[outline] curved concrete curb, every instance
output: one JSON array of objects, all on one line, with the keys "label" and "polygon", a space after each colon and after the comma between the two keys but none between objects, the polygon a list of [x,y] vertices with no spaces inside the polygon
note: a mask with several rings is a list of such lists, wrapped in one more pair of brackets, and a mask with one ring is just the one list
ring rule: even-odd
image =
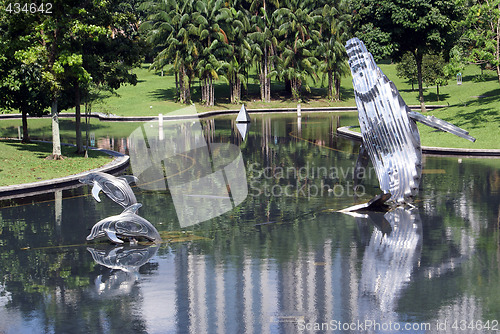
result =
[{"label": "curved concrete curb", "polygon": [[0,199],[8,199],[21,197],[32,196],[52,190],[65,189],[72,188],[79,185],[79,179],[85,175],[92,172],[98,172],[115,173],[124,169],[129,163],[129,156],[115,151],[92,148],[105,153],[115,158],[110,162],[101,167],[75,174],[59,178],[29,183],[7,186],[0,186]]},{"label": "curved concrete curb", "polygon": [[[500,149],[475,149],[457,148],[435,147],[422,146],[422,152],[426,154],[444,155],[465,156],[490,157],[500,157]],[[355,132],[351,130],[352,126],[346,126],[337,128],[337,133],[345,137],[359,141],[362,141],[362,137],[361,133]]]},{"label": "curved concrete curb", "polygon": [[[136,122],[149,121],[158,119],[158,116],[117,116],[117,115],[95,112],[88,116],[90,117],[99,119],[100,121],[119,122]],[[239,109],[229,110],[218,110],[188,115],[173,115],[163,114],[163,121],[199,118],[204,118],[218,115],[235,114],[239,113]],[[316,107],[312,108],[302,107],[300,112],[357,112],[357,106],[351,107]],[[264,108],[262,109],[247,109],[247,112],[256,114],[257,113],[297,113],[297,108]],[[21,118],[21,114],[0,114],[0,119],[14,119]],[[60,113],[58,117],[65,118],[71,118],[75,117],[75,113]],[[425,107],[429,110],[439,109],[438,108],[447,107],[443,105],[430,105]],[[420,110],[420,106],[410,106],[410,109]],[[51,115],[46,115],[41,118],[47,118]],[[82,119],[86,116],[82,115]]]}]

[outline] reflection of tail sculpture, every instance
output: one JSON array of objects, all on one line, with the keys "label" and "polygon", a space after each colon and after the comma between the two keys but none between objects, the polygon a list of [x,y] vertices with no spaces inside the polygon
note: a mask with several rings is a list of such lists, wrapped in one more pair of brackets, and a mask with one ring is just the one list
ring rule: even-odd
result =
[{"label": "reflection of tail sculpture", "polygon": [[80,179],[79,181],[84,184],[93,185],[92,194],[96,201],[100,202],[99,193],[101,190],[111,199],[125,208],[137,202],[136,198],[129,184],[129,183],[137,181],[137,177],[126,175],[120,177],[116,177],[112,175],[100,172],[94,172],[88,174]]},{"label": "reflection of tail sculpture", "polygon": [[127,208],[119,215],[109,217],[100,221],[94,225],[90,234],[87,238],[87,240],[91,240],[102,237],[106,237],[112,242],[121,244],[125,242],[122,239],[134,241],[136,239],[146,239],[156,243],[161,242],[161,238],[157,230],[150,222],[136,214],[136,212],[142,205],[138,203]]},{"label": "reflection of tail sculpture", "polygon": [[[395,310],[397,302],[405,284],[409,283],[414,269],[419,260],[422,237],[422,226],[419,214],[414,210],[406,210],[399,207],[394,210],[385,214],[379,213],[370,213],[366,215],[359,215],[372,221],[378,227],[390,224],[390,229],[388,225],[383,231],[375,227],[369,244],[364,253],[360,285],[360,304],[376,302],[378,307],[366,306],[367,310],[380,310],[380,314],[370,314],[367,318],[387,320]],[[384,233],[384,230],[389,230],[389,233]]]},{"label": "reflection of tail sculpture", "polygon": [[[394,84],[385,76],[377,65],[361,40],[354,38],[347,42],[346,48],[353,79],[353,83],[364,147],[372,162],[377,174],[381,189],[384,194],[391,194],[391,200],[400,204],[408,201],[417,194],[421,177],[422,161],[422,155],[419,132],[415,120],[440,130],[449,132],[472,141],[476,140],[464,130],[432,116],[428,117],[416,112],[411,111],[404,102]],[[362,153],[359,159],[363,159]]]}]

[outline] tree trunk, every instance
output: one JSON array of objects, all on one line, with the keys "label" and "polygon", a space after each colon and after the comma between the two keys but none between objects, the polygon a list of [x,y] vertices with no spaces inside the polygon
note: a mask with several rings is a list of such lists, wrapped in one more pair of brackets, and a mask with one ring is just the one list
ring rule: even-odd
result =
[{"label": "tree trunk", "polygon": [[341,80],[338,74],[334,76],[335,93],[335,99],[336,101],[340,101],[341,96],[340,95],[340,90]]},{"label": "tree trunk", "polygon": [[175,96],[178,97],[179,97],[179,79],[178,77],[179,75],[177,70],[175,70]]},{"label": "tree trunk", "polygon": [[27,111],[23,110],[22,113],[22,120],[23,134],[22,143],[29,143],[30,141],[28,130],[27,115]]},{"label": "tree trunk", "polygon": [[328,70],[328,97],[332,103],[334,100],[334,92],[333,79],[333,75],[332,70]]},{"label": "tree trunk", "polygon": [[235,96],[234,98],[235,93],[235,89],[234,76],[232,75],[231,74],[229,82],[230,94],[230,103],[233,104],[235,103]]},{"label": "tree trunk", "polygon": [[236,76],[236,90],[235,103],[239,103],[241,100],[241,81],[237,75]]},{"label": "tree trunk", "polygon": [[57,98],[54,98],[52,104],[51,110],[52,124],[52,140],[53,150],[52,154],[45,159],[54,160],[60,160],[64,158],[61,153],[60,133],[59,128],[58,107],[58,103]]},{"label": "tree trunk", "polygon": [[289,79],[285,78],[284,81],[285,92],[291,95],[292,93],[291,85],[291,81]]},{"label": "tree trunk", "polygon": [[260,69],[260,73],[259,75],[261,99],[263,101],[265,101],[265,86],[263,64],[261,64]]},{"label": "tree trunk", "polygon": [[76,117],[75,121],[76,141],[77,149],[77,153],[82,153],[84,152],[82,136],[81,131],[81,122],[80,93],[79,84],[80,83],[76,82],[75,87],[75,117]]},{"label": "tree trunk", "polygon": [[191,80],[186,74],[185,78],[186,77],[185,90],[185,104],[190,104],[191,102],[190,87],[191,89]]},{"label": "tree trunk", "polygon": [[211,101],[210,105],[213,106],[215,105],[215,88],[213,80],[213,78],[210,78],[211,95]]},{"label": "tree trunk", "polygon": [[[497,66],[496,64],[497,77],[500,84],[500,18],[497,19],[496,34],[496,60]],[[498,10],[500,10],[500,3],[498,6]]]},{"label": "tree trunk", "polygon": [[179,73],[179,102],[181,103],[185,103],[185,98],[184,79],[184,69],[182,65],[181,66]]},{"label": "tree trunk", "polygon": [[417,51],[416,52],[415,50],[414,55],[416,61],[417,69],[417,76],[419,92],[419,100],[421,108],[421,112],[426,112],[425,102],[424,99],[423,95],[422,70],[422,63],[423,55],[421,54]]}]

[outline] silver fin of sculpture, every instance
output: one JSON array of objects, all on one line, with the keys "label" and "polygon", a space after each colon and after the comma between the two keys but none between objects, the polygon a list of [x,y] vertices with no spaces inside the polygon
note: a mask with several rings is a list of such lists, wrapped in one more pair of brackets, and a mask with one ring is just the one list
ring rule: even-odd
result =
[{"label": "silver fin of sculpture", "polygon": [[236,122],[239,123],[249,123],[251,120],[247,111],[244,105],[243,104],[238,115],[236,119]]},{"label": "silver fin of sculpture", "polygon": [[391,200],[398,204],[408,202],[417,194],[422,172],[422,153],[419,132],[415,122],[417,120],[433,127],[451,132],[467,139],[472,140],[466,131],[439,119],[426,117],[415,112],[411,112],[401,97],[395,85],[382,72],[375,62],[372,56],[367,50],[363,42],[356,37],[347,42],[346,49],[353,78],[353,84],[363,142],[377,174],[381,189],[384,194],[391,194]]},{"label": "silver fin of sculpture", "polygon": [[410,118],[411,118],[415,121],[418,121],[426,125],[436,129],[450,133],[468,140],[475,143],[475,138],[469,135],[469,132],[454,125],[450,123],[440,119],[432,115],[430,116],[426,116],[414,111],[408,109],[407,111]]},{"label": "silver fin of sculpture", "polygon": [[100,172],[94,172],[88,174],[80,179],[79,181],[84,184],[93,185],[92,194],[96,201],[100,202],[99,193],[101,190],[111,199],[123,207],[127,207],[138,202],[129,184],[131,182],[135,182],[137,178],[130,176],[116,177],[112,175]]},{"label": "silver fin of sculpture", "polygon": [[155,227],[150,222],[136,214],[137,209],[141,207],[141,203],[137,203],[127,208],[119,215],[113,216],[104,219],[95,224],[92,228],[91,232],[86,239],[90,241],[97,238],[106,237],[114,243],[122,244],[126,240],[145,239],[152,242],[158,243],[162,241],[161,237]]}]

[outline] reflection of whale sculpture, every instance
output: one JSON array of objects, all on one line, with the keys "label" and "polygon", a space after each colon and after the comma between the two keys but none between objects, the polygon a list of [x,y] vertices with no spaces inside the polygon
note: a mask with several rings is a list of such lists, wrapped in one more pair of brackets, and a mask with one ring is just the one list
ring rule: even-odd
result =
[{"label": "reflection of whale sculpture", "polygon": [[[359,297],[360,308],[372,310],[381,314],[372,313],[369,317],[384,319],[388,321],[396,321],[395,312],[401,292],[410,281],[420,258],[422,241],[422,224],[420,216],[415,208],[410,210],[398,207],[392,211],[385,213],[371,212],[357,215],[358,222],[369,222],[375,225],[370,241],[365,250],[361,270],[361,276],[359,284],[360,293]],[[372,303],[376,303],[375,308]]]},{"label": "reflection of whale sculpture", "polygon": [[476,140],[464,130],[432,116],[428,117],[410,110],[403,100],[394,84],[386,77],[375,63],[372,56],[367,50],[362,41],[357,38],[353,38],[347,42],[346,47],[353,79],[353,85],[364,146],[374,166],[382,190],[384,194],[390,193],[393,201],[400,204],[408,201],[417,194],[421,177],[422,163],[422,155],[419,132],[415,120],[440,130],[446,131],[472,141]]},{"label": "reflection of whale sculpture", "polygon": [[107,237],[111,242],[122,244],[124,239],[133,241],[135,239],[146,239],[156,243],[161,242],[161,238],[157,230],[150,222],[136,214],[136,211],[143,205],[139,203],[136,203],[127,208],[119,215],[109,217],[102,220],[95,224],[92,228],[91,233],[87,236],[87,240],[91,240],[102,237]]},{"label": "reflection of whale sculpture", "polygon": [[101,248],[87,247],[87,249],[91,254],[95,262],[108,268],[115,270],[121,270],[127,272],[137,272],[139,268],[145,264],[157,253],[158,247],[149,245],[151,246],[137,246],[126,248],[122,246],[118,247],[111,247]]},{"label": "reflection of whale sculpture", "polygon": [[129,183],[138,181],[135,176],[125,175],[120,177],[116,177],[112,175],[100,172],[94,172],[86,175],[79,180],[81,183],[93,185],[92,194],[96,201],[100,202],[99,193],[101,190],[111,199],[115,202],[126,208],[133,204],[137,203],[136,198],[129,184]]}]

